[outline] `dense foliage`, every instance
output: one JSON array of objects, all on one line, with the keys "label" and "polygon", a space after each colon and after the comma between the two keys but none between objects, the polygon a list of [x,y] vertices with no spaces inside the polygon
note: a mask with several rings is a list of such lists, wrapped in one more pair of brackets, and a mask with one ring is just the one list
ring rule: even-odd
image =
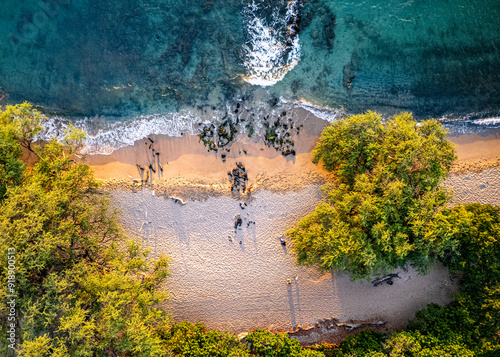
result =
[{"label": "dense foliage", "polygon": [[8,187],[18,185],[22,182],[25,165],[21,160],[22,152],[22,146],[31,148],[31,141],[34,135],[40,131],[41,127],[41,117],[39,112],[33,109],[29,103],[25,103],[14,106],[8,106],[5,111],[0,111],[0,203],[5,195]]},{"label": "dense foliage", "polygon": [[403,113],[384,123],[376,113],[369,113],[350,117],[326,128],[313,154],[316,164],[321,161],[326,169],[334,173],[336,181],[324,187],[328,200],[319,204],[315,211],[300,221],[297,226],[288,232],[294,241],[299,263],[319,266],[322,270],[341,269],[349,271],[354,278],[362,278],[410,263],[422,271],[436,259],[441,259],[461,280],[464,290],[445,308],[434,304],[419,312],[406,331],[385,335],[366,332],[345,339],[337,349],[321,345],[317,349],[329,356],[499,356],[500,350],[500,208],[489,205],[473,204],[455,206],[451,209],[446,207],[451,195],[439,185],[448,172],[455,157],[453,147],[444,138],[445,132],[436,121],[428,121],[417,125],[408,114]]},{"label": "dense foliage", "polygon": [[467,229],[457,235],[459,246],[457,252],[449,257],[443,262],[450,267],[451,272],[457,274],[461,279],[463,290],[449,306],[441,307],[434,304],[416,314],[418,319],[410,324],[410,329],[440,338],[447,341],[459,341],[475,351],[476,355],[493,356],[500,356],[500,208],[490,205],[474,203],[456,207],[452,210],[463,212],[457,220],[467,220]]},{"label": "dense foliage", "polygon": [[173,352],[174,356],[199,357],[205,356],[208,357],[221,357],[225,356],[238,357],[250,356],[248,349],[238,341],[240,340],[234,335],[216,330],[206,330],[202,323],[192,324],[188,322],[183,322],[164,330],[161,337],[166,341],[166,345],[169,350]]},{"label": "dense foliage", "polygon": [[[12,152],[19,158],[19,144],[36,153],[39,161],[27,172],[19,164],[13,181],[11,171],[3,169],[0,173],[5,195],[0,210],[0,275],[7,276],[7,254],[15,249],[15,285],[8,292],[7,287],[0,290],[0,315],[2,336],[6,336],[9,316],[8,295],[16,294],[15,304],[16,346],[20,356],[93,356],[131,353],[144,356],[165,355],[165,349],[157,331],[158,327],[168,323],[164,312],[152,306],[166,299],[166,294],[155,291],[167,275],[168,260],[163,256],[155,261],[148,258],[149,252],[133,241],[127,242],[107,199],[94,193],[98,186],[89,167],[83,164],[77,164],[71,159],[83,134],[73,129],[68,132],[63,144],[53,140],[41,146],[33,146],[34,132],[40,132],[39,114],[26,104],[7,108],[0,117],[4,125],[0,135],[0,141],[18,149]],[[1,354],[5,356],[12,352],[6,339],[2,338]]]},{"label": "dense foliage", "polygon": [[452,144],[445,140],[446,133],[436,121],[427,121],[417,124],[408,113],[403,113],[384,123],[378,114],[370,112],[362,115],[355,115],[334,123],[323,131],[320,141],[313,152],[314,163],[322,162],[325,168],[334,173],[335,181],[323,188],[328,200],[319,204],[314,212],[302,219],[288,234],[293,240],[299,264],[318,266],[321,270],[340,269],[350,272],[354,278],[366,278],[375,273],[386,272],[410,262],[423,272],[436,258],[441,258],[458,247],[454,235],[462,227],[443,224],[442,210],[451,195],[438,184],[447,174],[456,156]]},{"label": "dense foliage", "polygon": [[437,356],[476,356],[491,357],[500,355],[500,291],[499,287],[500,277],[500,207],[474,203],[445,210],[445,216],[454,222],[462,224],[465,228],[457,235],[458,249],[442,262],[449,265],[451,271],[461,278],[464,290],[448,305],[443,307],[436,304],[431,304],[416,314],[416,319],[410,323],[406,331],[396,332],[391,335],[383,335],[368,331],[346,338],[338,348],[325,348],[319,345],[318,350],[324,351],[326,356]]},{"label": "dense foliage", "polygon": [[294,339],[290,339],[286,333],[281,333],[273,334],[266,330],[256,330],[250,333],[249,333],[246,339],[250,346],[250,350],[255,354],[259,356],[274,357],[319,357],[324,356],[323,353],[314,351],[309,349],[304,349],[300,347],[300,343]]}]

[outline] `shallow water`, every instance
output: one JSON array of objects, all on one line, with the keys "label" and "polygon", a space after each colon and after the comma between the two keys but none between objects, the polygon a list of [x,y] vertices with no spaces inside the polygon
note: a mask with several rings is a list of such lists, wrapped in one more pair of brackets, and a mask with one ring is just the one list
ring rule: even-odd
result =
[{"label": "shallow water", "polygon": [[287,2],[283,0],[207,0],[203,1],[161,0],[114,1],[64,0],[3,0],[0,16],[0,86],[12,102],[28,100],[40,106],[50,114],[68,117],[90,117],[86,124],[90,129],[112,121],[128,121],[133,124],[136,117],[153,115],[160,124],[149,125],[152,131],[167,121],[174,123],[164,130],[178,134],[200,119],[222,118],[234,109],[234,102],[243,103],[246,109],[268,111],[277,103],[306,101],[316,105],[354,113],[370,109],[389,114],[402,110],[412,111],[419,118],[448,116],[459,119],[473,112],[480,119],[497,116],[500,109],[500,35],[500,2],[496,0],[402,1],[343,1],[317,0]]}]

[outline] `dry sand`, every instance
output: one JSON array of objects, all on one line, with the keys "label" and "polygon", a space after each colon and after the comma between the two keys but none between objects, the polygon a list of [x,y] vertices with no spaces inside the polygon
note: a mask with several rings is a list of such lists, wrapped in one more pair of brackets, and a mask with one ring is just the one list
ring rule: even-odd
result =
[{"label": "dry sand", "polygon": [[[284,231],[313,209],[322,196],[318,186],[309,186],[300,191],[283,194],[259,191],[245,209],[241,209],[238,201],[226,196],[199,201],[189,201],[184,207],[168,198],[155,196],[148,190],[138,192],[112,191],[112,199],[116,206],[125,208],[122,221],[128,231],[142,238],[156,254],[163,253],[171,257],[171,274],[165,287],[172,298],[167,306],[176,320],[203,321],[208,328],[240,332],[260,328],[275,330],[290,330],[297,326],[306,326],[320,318],[334,317],[341,321],[379,319],[388,321],[387,328],[403,327],[415,312],[431,302],[447,304],[457,290],[457,282],[450,280],[447,269],[439,265],[426,276],[420,276],[411,269],[407,272],[398,269],[401,279],[395,279],[392,287],[386,284],[376,287],[369,283],[351,282],[347,276],[340,272],[321,274],[316,269],[296,266],[289,245],[283,247],[278,240]],[[243,226],[234,234],[234,224],[236,214],[242,214]],[[287,277],[292,280],[291,286],[286,283]],[[257,223],[248,226],[249,220]]]},{"label": "dry sand", "polygon": [[443,184],[454,191],[454,198],[452,204],[459,203],[471,203],[476,202],[484,204],[492,204],[500,207],[500,168],[490,168],[478,173],[472,172],[464,174],[455,174],[450,176]]},{"label": "dry sand", "polygon": [[[132,236],[139,236],[157,254],[164,253],[172,258],[171,275],[165,287],[171,297],[167,305],[176,320],[202,321],[210,328],[239,332],[260,328],[275,330],[288,330],[313,323],[320,318],[335,317],[338,321],[383,319],[387,321],[384,329],[402,328],[415,312],[432,302],[447,304],[458,289],[458,282],[450,279],[447,269],[438,264],[427,276],[420,276],[413,271],[398,271],[401,277],[391,286],[384,284],[375,288],[369,283],[352,282],[341,272],[322,274],[312,268],[297,267],[289,245],[283,249],[278,240],[285,230],[313,209],[322,196],[319,185],[329,179],[329,174],[311,162],[311,152],[325,122],[304,113],[303,120],[308,122],[296,143],[297,156],[284,158],[273,150],[246,138],[231,146],[227,162],[223,164],[218,154],[208,153],[196,136],[174,137],[152,136],[164,168],[164,177],[149,188],[134,193],[128,175],[139,177],[135,165],[147,162],[147,140],[137,142],[135,146],[121,149],[108,156],[93,156],[88,159],[98,178],[106,179],[114,204],[123,210],[123,223]],[[448,137],[456,144],[459,160],[446,184],[455,190],[455,202],[475,202],[499,204],[500,170],[495,168],[500,162],[500,138],[495,131],[487,135],[461,135]],[[232,169],[238,160],[246,166],[252,191],[251,200],[245,196],[238,200],[231,198],[227,171]],[[234,219],[238,212],[244,220],[242,229],[234,233]],[[169,198],[174,193],[189,202],[183,207]],[[243,209],[238,205],[246,199],[249,206]],[[293,280],[291,285],[286,284],[287,277]],[[249,220],[257,223],[247,226]]]}]

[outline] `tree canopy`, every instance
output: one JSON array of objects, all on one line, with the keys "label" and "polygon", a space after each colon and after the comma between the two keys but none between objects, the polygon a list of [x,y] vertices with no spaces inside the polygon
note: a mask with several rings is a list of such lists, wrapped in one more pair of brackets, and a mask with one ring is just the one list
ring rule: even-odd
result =
[{"label": "tree canopy", "polygon": [[[284,334],[257,331],[248,335],[254,347],[250,349],[233,334],[215,330],[209,331],[200,323],[194,325],[187,322],[172,324],[166,311],[158,306],[168,298],[162,287],[168,273],[169,258],[162,256],[151,260],[149,250],[134,240],[129,240],[119,224],[116,211],[110,208],[110,201],[98,190],[99,186],[90,167],[74,160],[85,134],[71,126],[60,143],[55,139],[38,145],[32,142],[41,129],[42,117],[27,103],[15,106],[8,106],[0,115],[0,201],[0,275],[7,276],[9,253],[15,248],[15,283],[12,289],[16,294],[16,352],[7,346],[11,343],[4,338],[0,340],[0,356],[16,355],[30,357],[102,356],[250,356],[325,356],[319,352],[302,349],[298,341],[290,339]],[[8,289],[4,287],[0,292],[0,333],[6,337],[9,324]],[[28,171],[21,159],[21,145],[36,154],[37,161]]]},{"label": "tree canopy", "polygon": [[43,128],[42,124],[44,120],[44,116],[37,110],[33,108],[32,104],[25,102],[21,104],[7,106],[0,114],[0,126],[9,128],[10,136],[17,141],[21,145],[27,149],[33,151],[32,145],[35,138],[41,131]]},{"label": "tree canopy", "polygon": [[[149,259],[149,251],[134,241],[129,241],[118,223],[115,210],[110,209],[107,197],[95,194],[98,185],[89,166],[73,161],[72,156],[76,153],[84,134],[71,127],[61,143],[54,139],[42,145],[33,145],[34,132],[40,131],[37,115],[30,116],[30,105],[7,107],[0,118],[5,124],[0,133],[0,143],[7,143],[16,149],[14,157],[19,158],[21,144],[36,153],[38,160],[28,173],[22,164],[18,166],[20,180],[9,181],[5,168],[1,173],[2,183],[8,183],[0,210],[0,273],[6,277],[8,252],[15,251],[16,329],[18,356],[99,356],[130,353],[136,356],[164,356],[166,351],[157,329],[169,323],[164,311],[153,306],[166,300],[166,294],[158,288],[167,277],[168,259],[161,256],[155,260]],[[8,321],[7,289],[0,289],[0,316],[2,334],[6,336]],[[7,356],[12,350],[4,337],[0,354]]]},{"label": "tree canopy", "polygon": [[335,181],[322,188],[328,198],[319,204],[314,212],[305,217],[287,233],[293,240],[299,264],[318,266],[321,270],[340,269],[350,272],[354,278],[366,278],[373,274],[386,272],[409,262],[423,272],[433,261],[456,249],[456,241],[452,234],[461,228],[450,224],[441,225],[444,220],[442,211],[451,197],[450,193],[439,185],[442,179],[446,177],[456,156],[453,145],[445,139],[446,131],[435,121],[414,122],[410,113],[402,113],[384,122],[378,113],[368,112],[364,114],[351,116],[333,123],[323,131],[319,142],[313,152],[313,162],[320,163],[334,174]]}]

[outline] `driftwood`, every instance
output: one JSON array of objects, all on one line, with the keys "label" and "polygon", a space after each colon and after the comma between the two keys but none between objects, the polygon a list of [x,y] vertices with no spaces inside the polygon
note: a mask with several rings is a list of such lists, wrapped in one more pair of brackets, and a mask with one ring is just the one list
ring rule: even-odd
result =
[{"label": "driftwood", "polygon": [[376,286],[384,282],[386,282],[390,285],[392,285],[392,279],[395,278],[400,278],[398,274],[389,274],[379,279],[375,279],[372,283],[375,287]]},{"label": "driftwood", "polygon": [[139,232],[141,232],[145,224],[149,224],[152,222],[150,221],[144,221],[141,226],[139,230]]},{"label": "driftwood", "polygon": [[347,323],[338,323],[337,326],[341,326],[345,327],[350,331],[352,331],[354,329],[359,328],[365,326],[380,326],[385,324],[387,322],[385,321],[376,321],[378,322],[374,322],[354,323],[351,324]]},{"label": "driftwood", "polygon": [[134,179],[132,176],[128,175],[127,176],[131,178],[133,183],[137,183],[136,182],[138,183],[144,181],[141,179]]},{"label": "driftwood", "polygon": [[185,205],[186,203],[186,202],[179,198],[174,196],[172,196],[169,198],[173,199],[175,203],[180,203],[181,205]]}]

